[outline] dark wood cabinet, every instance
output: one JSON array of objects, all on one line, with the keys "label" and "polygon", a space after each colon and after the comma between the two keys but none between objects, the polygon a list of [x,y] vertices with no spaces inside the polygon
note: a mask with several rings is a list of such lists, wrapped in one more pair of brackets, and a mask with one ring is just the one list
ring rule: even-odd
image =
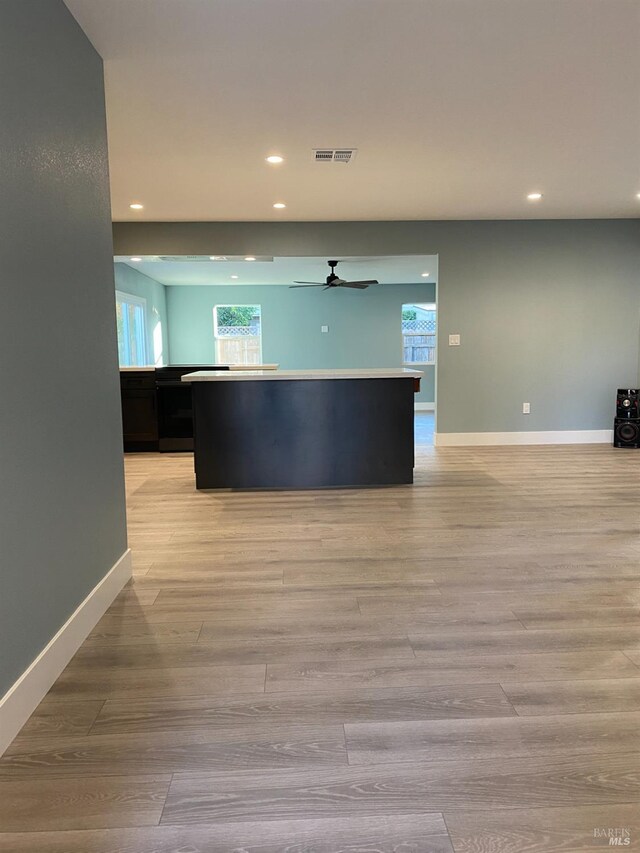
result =
[{"label": "dark wood cabinet", "polygon": [[121,373],[121,392],[124,451],[147,450],[153,450],[158,448],[158,428],[157,397],[154,372],[126,373]]},{"label": "dark wood cabinet", "polygon": [[122,391],[123,432],[125,441],[156,441],[158,437],[157,421],[156,390],[128,391]]},{"label": "dark wood cabinet", "polygon": [[193,422],[191,386],[181,382],[182,376],[199,370],[229,370],[229,365],[174,365],[150,369],[121,369],[120,376],[124,450],[132,452],[149,451],[172,452],[193,450]]},{"label": "dark wood cabinet", "polygon": [[128,372],[120,372],[120,378],[121,390],[155,390],[156,384],[155,371]]},{"label": "dark wood cabinet", "polygon": [[195,422],[195,473],[197,489],[312,489],[375,486],[412,483],[414,462],[414,396],[413,377],[398,371],[396,376],[380,378],[373,370],[368,378],[306,378],[303,370],[296,378],[279,380],[234,378],[229,381],[192,381]]}]

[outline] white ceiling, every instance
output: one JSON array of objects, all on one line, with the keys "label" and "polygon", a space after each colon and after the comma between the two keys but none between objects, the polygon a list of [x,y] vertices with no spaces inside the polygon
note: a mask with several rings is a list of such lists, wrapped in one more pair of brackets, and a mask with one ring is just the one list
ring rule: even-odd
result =
[{"label": "white ceiling", "polygon": [[[330,272],[326,257],[275,257],[270,262],[220,261],[162,261],[157,257],[143,257],[142,262],[132,262],[129,257],[117,256],[115,262],[123,262],[164,285],[290,285],[296,280],[323,282]],[[433,282],[437,280],[437,255],[414,255],[410,256],[342,257],[336,271],[345,280],[361,280],[376,279],[382,284],[419,283]],[[238,279],[231,279],[231,275],[238,275]],[[429,273],[429,277],[422,277],[425,272]]]},{"label": "white ceiling", "polygon": [[[640,210],[640,111],[640,0],[65,0],[105,61],[113,214],[115,220],[296,220],[637,217]],[[355,146],[359,155],[350,165],[312,163],[312,147]],[[287,156],[284,165],[267,167],[264,157],[274,152]],[[527,192],[542,191],[545,198],[537,204],[526,201]],[[131,201],[144,202],[144,210],[135,214],[128,206]],[[276,200],[288,203],[284,212],[271,209]]]}]

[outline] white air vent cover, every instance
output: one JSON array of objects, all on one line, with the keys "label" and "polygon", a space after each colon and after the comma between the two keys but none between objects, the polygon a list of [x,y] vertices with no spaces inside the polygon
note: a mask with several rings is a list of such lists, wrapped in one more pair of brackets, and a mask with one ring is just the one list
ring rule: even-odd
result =
[{"label": "white air vent cover", "polygon": [[315,162],[349,163],[354,159],[357,153],[357,149],[353,148],[320,148],[318,149],[313,149],[313,158]]}]

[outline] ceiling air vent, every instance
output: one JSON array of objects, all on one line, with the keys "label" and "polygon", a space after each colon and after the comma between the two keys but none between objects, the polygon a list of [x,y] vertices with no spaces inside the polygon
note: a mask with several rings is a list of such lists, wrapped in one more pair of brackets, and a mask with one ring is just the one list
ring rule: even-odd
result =
[{"label": "ceiling air vent", "polygon": [[313,150],[313,157],[315,162],[350,163],[355,157],[358,150],[354,148],[320,148]]}]

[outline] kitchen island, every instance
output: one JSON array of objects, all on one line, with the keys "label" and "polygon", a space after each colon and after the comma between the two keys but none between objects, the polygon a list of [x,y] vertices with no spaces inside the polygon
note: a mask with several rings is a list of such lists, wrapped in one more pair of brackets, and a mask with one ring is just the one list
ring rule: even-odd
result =
[{"label": "kitchen island", "polygon": [[183,376],[181,381],[191,383],[194,415],[194,444],[196,485],[197,489],[293,489],[370,486],[413,483],[414,458],[414,392],[422,375],[421,371],[399,368],[368,369],[233,371],[197,371]]}]

